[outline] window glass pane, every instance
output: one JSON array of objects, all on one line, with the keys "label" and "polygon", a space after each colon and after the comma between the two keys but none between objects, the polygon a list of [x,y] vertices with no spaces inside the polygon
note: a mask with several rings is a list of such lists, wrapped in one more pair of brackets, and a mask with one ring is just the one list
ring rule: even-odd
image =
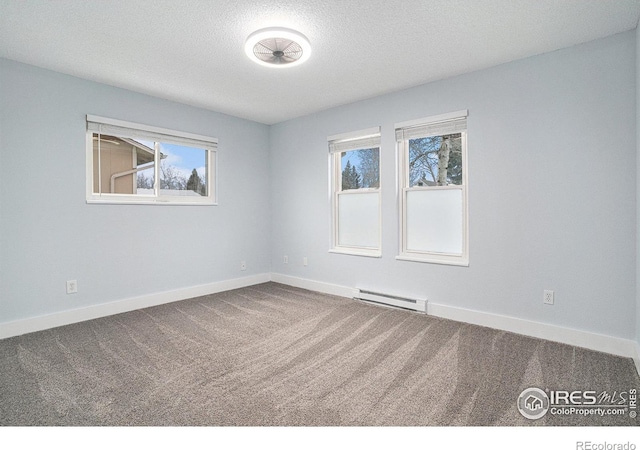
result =
[{"label": "window glass pane", "polygon": [[346,190],[366,188],[379,188],[380,183],[379,178],[379,148],[370,148],[350,151],[341,153],[341,190]]},{"label": "window glass pane", "polygon": [[93,133],[92,137],[93,143],[93,193],[138,194],[139,178],[137,169],[145,167],[150,168],[144,171],[146,181],[144,181],[145,185],[149,185],[153,188],[154,178],[153,174],[154,154],[153,143],[143,142],[115,136]]},{"label": "window glass pane", "polygon": [[[144,166],[149,168],[137,172],[137,186],[136,193],[140,195],[155,195],[154,186],[154,177],[155,173],[153,164]],[[137,167],[140,169],[142,167]]]},{"label": "window glass pane", "polygon": [[352,193],[347,193],[338,195],[338,245],[342,246],[355,247],[378,248],[380,236],[379,221],[379,192],[375,191],[374,192]]},{"label": "window glass pane", "polygon": [[463,234],[463,212],[462,189],[452,189],[420,190],[406,191],[406,250],[411,251],[456,254],[462,254]]},{"label": "window glass pane", "polygon": [[462,185],[462,146],[461,133],[412,139],[409,140],[409,187],[420,186],[431,186]]},{"label": "window glass pane", "polygon": [[160,195],[183,196],[206,196],[208,187],[207,161],[208,153],[206,149],[190,147],[174,144],[164,143],[160,143]]}]

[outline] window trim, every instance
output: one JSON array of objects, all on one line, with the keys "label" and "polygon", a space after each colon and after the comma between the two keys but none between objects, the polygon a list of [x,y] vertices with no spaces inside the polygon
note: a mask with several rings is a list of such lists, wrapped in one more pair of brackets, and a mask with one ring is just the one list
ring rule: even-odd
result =
[{"label": "window trim", "polygon": [[[469,225],[468,202],[468,140],[466,124],[463,130],[454,131],[461,134],[462,142],[461,148],[463,169],[461,185],[437,186],[426,187],[418,186],[410,187],[408,158],[409,150],[409,141],[412,137],[400,137],[399,131],[417,127],[428,127],[441,125],[446,126],[459,120],[468,118],[468,110],[453,112],[395,124],[396,138],[398,193],[397,197],[398,205],[398,215],[399,245],[396,260],[462,266],[469,266]],[[429,191],[432,190],[462,190],[462,254],[457,254],[411,250],[407,249],[407,193],[414,191]],[[430,135],[441,135],[439,133]]]},{"label": "window trim", "polygon": [[[86,202],[90,204],[134,204],[157,205],[217,205],[218,180],[217,163],[217,138],[187,132],[179,131],[121,120],[86,114],[86,121]],[[207,180],[208,195],[191,197],[164,195],[159,195],[159,183],[156,183],[153,195],[137,194],[93,193],[94,172],[93,162],[93,135],[96,126],[101,126],[117,128],[127,129],[140,134],[146,139],[157,140],[168,143],[186,145],[201,149],[206,150]],[[155,144],[155,150],[154,161],[159,161],[159,145]],[[155,168],[155,178],[157,181],[159,168]]]},{"label": "window trim", "polygon": [[[348,151],[354,151],[369,148],[377,148],[379,153],[379,162],[381,158],[380,126],[361,130],[334,135],[328,137],[329,155],[329,199],[331,214],[331,240],[329,252],[331,253],[378,258],[382,256],[382,207],[381,202],[382,172],[379,166],[379,188],[365,188],[342,191],[341,184],[342,180],[341,161],[341,153]],[[378,197],[378,211],[377,216],[378,238],[377,247],[370,247],[343,245],[339,245],[339,197],[346,195],[360,195],[376,193]]]}]

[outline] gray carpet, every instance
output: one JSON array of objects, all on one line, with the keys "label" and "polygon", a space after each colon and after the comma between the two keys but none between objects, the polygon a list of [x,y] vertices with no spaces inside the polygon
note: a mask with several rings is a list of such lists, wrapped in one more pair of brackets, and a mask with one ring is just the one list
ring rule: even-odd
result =
[{"label": "gray carpet", "polygon": [[526,388],[610,391],[623,392],[640,385],[632,360],[551,342],[335,297],[273,283],[268,283],[25,335],[0,341],[0,425],[110,425],[208,425],[403,426],[414,425],[639,425],[638,419],[617,416],[593,417],[548,415],[536,421],[523,418],[516,408],[516,398]]}]

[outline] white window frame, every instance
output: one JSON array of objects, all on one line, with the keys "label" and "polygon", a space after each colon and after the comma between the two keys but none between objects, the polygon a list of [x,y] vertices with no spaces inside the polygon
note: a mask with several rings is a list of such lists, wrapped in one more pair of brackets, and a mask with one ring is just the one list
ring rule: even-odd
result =
[{"label": "white window frame", "polygon": [[[410,261],[451,265],[469,266],[468,184],[467,129],[466,122],[468,110],[464,110],[455,112],[423,118],[395,124],[397,149],[398,175],[399,245],[399,253],[396,259]],[[407,248],[407,194],[414,191],[427,191],[429,190],[460,190],[462,195],[462,250],[461,254],[412,250]],[[462,169],[462,185],[457,185],[422,187],[418,186],[410,187],[409,178],[409,140],[416,138],[450,134],[461,133]]]},{"label": "white window frame", "polygon": [[[366,188],[342,190],[342,179],[341,156],[343,152],[372,148],[377,148],[379,153],[379,161],[381,161],[381,142],[380,127],[375,127],[362,130],[334,135],[328,137],[329,153],[329,187],[331,214],[331,246],[329,252],[350,255],[370,257],[381,257],[381,237],[382,233],[381,218],[381,197],[382,175],[379,167],[379,188]],[[376,193],[378,202],[377,221],[378,236],[376,246],[369,247],[350,245],[340,245],[339,240],[340,219],[339,214],[339,201],[341,196],[353,196]]]},{"label": "white window frame", "polygon": [[[217,148],[218,140],[211,137],[163,128],[93,115],[86,115],[87,126],[86,133],[86,203],[127,204],[180,205],[217,205]],[[184,145],[205,150],[207,154],[207,196],[172,196],[164,193],[160,196],[160,164],[154,164],[154,193],[149,195],[137,194],[93,193],[93,178],[94,174],[93,161],[93,134],[100,131],[118,136],[118,132],[126,134],[134,134],[139,138],[156,142],[154,160],[160,162],[160,146],[158,142]]]}]

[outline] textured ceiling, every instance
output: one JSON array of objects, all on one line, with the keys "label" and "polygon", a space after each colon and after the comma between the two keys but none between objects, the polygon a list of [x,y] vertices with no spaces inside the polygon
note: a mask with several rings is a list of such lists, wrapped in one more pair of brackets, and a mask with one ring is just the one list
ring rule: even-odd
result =
[{"label": "textured ceiling", "polygon": [[[224,0],[0,0],[0,56],[84,78],[268,124],[272,124],[332,107],[577,44],[636,28],[640,12],[640,0]],[[311,59],[301,66],[279,70],[262,67],[249,60],[242,49],[246,37],[255,30],[270,26],[292,27],[309,37],[313,50]]]}]

